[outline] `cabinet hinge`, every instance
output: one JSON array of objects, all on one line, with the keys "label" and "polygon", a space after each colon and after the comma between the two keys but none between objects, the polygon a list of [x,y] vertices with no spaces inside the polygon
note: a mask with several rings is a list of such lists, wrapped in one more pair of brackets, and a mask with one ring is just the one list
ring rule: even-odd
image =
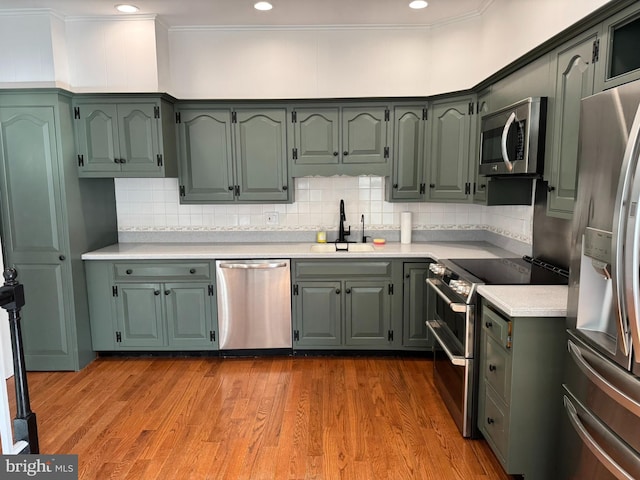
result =
[{"label": "cabinet hinge", "polygon": [[79,107],[74,107],[74,119],[80,119],[80,111]]},{"label": "cabinet hinge", "polygon": [[465,194],[467,194],[467,195],[471,193],[471,186],[470,182],[466,182],[468,183],[465,183]]},{"label": "cabinet hinge", "polygon": [[299,295],[299,289],[298,284],[294,284],[293,287],[293,295]]},{"label": "cabinet hinge", "polygon": [[157,163],[158,167],[162,167],[163,165],[163,158],[162,154],[157,154]]},{"label": "cabinet hinge", "polygon": [[216,334],[215,331],[210,331],[210,340],[211,342],[215,342],[216,338]]},{"label": "cabinet hinge", "polygon": [[385,109],[384,115],[384,119],[385,121],[389,121],[390,119],[390,111],[389,109]]},{"label": "cabinet hinge", "polygon": [[387,146],[385,147],[384,148],[384,158],[389,158],[389,147]]},{"label": "cabinet hinge", "polygon": [[297,160],[298,158],[298,150],[297,148],[293,148],[292,151],[292,156],[293,160]]},{"label": "cabinet hinge", "polygon": [[421,194],[425,194],[426,190],[426,185],[425,183],[421,183],[419,193]]},{"label": "cabinet hinge", "polygon": [[116,342],[122,342],[122,339],[121,332],[117,331],[116,334]]},{"label": "cabinet hinge", "polygon": [[388,287],[388,293],[389,295],[393,295],[394,293],[394,288],[393,284],[389,284]]},{"label": "cabinet hinge", "polygon": [[393,341],[393,330],[389,330],[388,333],[388,340],[389,342]]},{"label": "cabinet hinge", "polygon": [[116,286],[112,286],[112,295],[113,297],[117,297],[118,295],[118,287]]},{"label": "cabinet hinge", "polygon": [[160,107],[158,106],[154,106],[154,118],[159,119],[160,117]]},{"label": "cabinet hinge", "polygon": [[176,112],[175,115],[176,119],[176,123],[179,124],[181,123],[181,116],[180,112]]},{"label": "cabinet hinge", "polygon": [[81,154],[80,154],[77,156],[78,160],[78,166],[84,166],[84,156]]},{"label": "cabinet hinge", "polygon": [[296,111],[292,111],[291,114],[291,122],[293,123],[297,123],[297,113]]},{"label": "cabinet hinge", "polygon": [[599,44],[600,40],[596,38],[593,43],[592,62],[593,63],[597,62],[599,59]]},{"label": "cabinet hinge", "polygon": [[209,296],[213,296],[214,294],[214,286],[212,285],[208,285],[208,294]]},{"label": "cabinet hinge", "polygon": [[235,112],[232,112],[231,117],[232,117],[231,119],[232,123],[237,123],[237,112],[233,111]]},{"label": "cabinet hinge", "polygon": [[240,189],[239,185],[235,185],[234,188],[234,195],[238,197],[240,196]]},{"label": "cabinet hinge", "polygon": [[469,102],[468,107],[468,111],[469,115],[473,115],[474,113],[474,104],[473,102]]},{"label": "cabinet hinge", "polygon": [[179,196],[184,197],[186,195],[185,192],[185,187],[184,185],[180,185],[179,190]]},{"label": "cabinet hinge", "polygon": [[295,330],[293,335],[294,341],[299,341],[299,330]]},{"label": "cabinet hinge", "polygon": [[422,113],[422,120],[427,121],[428,119],[428,110],[427,108],[423,108]]}]

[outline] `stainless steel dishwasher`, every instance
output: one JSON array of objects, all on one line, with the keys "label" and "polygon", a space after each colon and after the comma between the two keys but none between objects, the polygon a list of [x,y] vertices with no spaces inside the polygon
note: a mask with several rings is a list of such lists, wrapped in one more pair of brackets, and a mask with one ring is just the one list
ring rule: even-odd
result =
[{"label": "stainless steel dishwasher", "polygon": [[216,269],[219,339],[219,349],[224,350],[292,348],[291,323],[291,295],[290,260],[268,260],[216,261]]}]

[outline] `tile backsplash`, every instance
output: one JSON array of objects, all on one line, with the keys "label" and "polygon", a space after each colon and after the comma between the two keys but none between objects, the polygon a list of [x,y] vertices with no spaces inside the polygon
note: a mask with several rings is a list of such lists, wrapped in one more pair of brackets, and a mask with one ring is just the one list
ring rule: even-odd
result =
[{"label": "tile backsplash", "polygon": [[375,230],[398,230],[400,223],[400,212],[412,211],[413,230],[487,230],[531,245],[533,206],[501,206],[489,207],[467,204],[427,203],[391,203],[384,201],[385,178],[373,176],[337,176],[332,177],[304,177],[295,179],[295,200],[294,204],[219,205],[183,205],[179,204],[178,180],[174,178],[160,179],[115,179],[115,187],[119,230],[127,232],[144,231],[239,231],[336,230],[339,220],[338,212],[340,199],[344,200],[347,220],[346,225],[351,225],[353,231],[360,228],[361,215],[365,216],[366,229]]}]

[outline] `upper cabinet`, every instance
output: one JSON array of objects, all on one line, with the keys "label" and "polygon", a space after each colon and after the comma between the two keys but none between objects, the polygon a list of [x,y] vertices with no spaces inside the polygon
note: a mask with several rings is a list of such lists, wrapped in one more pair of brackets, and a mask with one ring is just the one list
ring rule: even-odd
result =
[{"label": "upper cabinet", "polygon": [[427,141],[428,149],[426,166],[427,176],[427,199],[431,201],[467,201],[471,198],[470,170],[471,132],[475,132],[475,95],[462,96],[433,102],[429,114],[430,127]]},{"label": "upper cabinet", "polygon": [[167,98],[158,96],[154,97],[79,96],[74,99],[74,125],[76,136],[76,142],[78,173],[80,177],[176,177],[177,173],[175,135],[173,123],[174,113],[173,105]]},{"label": "upper cabinet", "polygon": [[638,47],[640,43],[640,9],[637,3],[604,21],[601,30],[601,37],[595,48],[596,54],[599,59],[596,87],[598,91],[620,85],[640,78],[640,55],[638,55]]},{"label": "upper cabinet", "polygon": [[180,171],[180,203],[257,202],[275,202],[284,203],[293,201],[293,189],[289,189],[291,182],[287,166],[287,109],[282,107],[266,108],[211,108],[200,105],[183,105],[177,115]]},{"label": "upper cabinet", "polygon": [[293,107],[291,114],[290,131],[294,142],[290,152],[292,176],[323,175],[376,175],[387,176],[390,172],[391,109],[387,104],[367,105],[355,105],[337,105]]},{"label": "upper cabinet", "polygon": [[552,121],[552,129],[548,128],[547,134],[551,135],[551,142],[547,142],[547,152],[545,169],[549,193],[547,201],[547,213],[552,216],[567,218],[572,215],[575,198],[577,179],[580,112],[581,99],[594,93],[594,83],[596,67],[595,51],[598,40],[598,30],[591,30],[558,49],[554,56],[556,76],[554,100],[548,114]]}]

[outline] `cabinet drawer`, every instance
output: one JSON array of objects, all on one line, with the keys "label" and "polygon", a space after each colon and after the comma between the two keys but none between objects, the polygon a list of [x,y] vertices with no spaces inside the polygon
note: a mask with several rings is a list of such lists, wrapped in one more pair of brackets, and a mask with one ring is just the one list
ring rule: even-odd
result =
[{"label": "cabinet drawer", "polygon": [[484,413],[483,417],[479,419],[479,424],[489,443],[494,447],[494,451],[505,468],[506,460],[508,451],[509,433],[509,409],[497,399],[493,395],[490,388],[486,388],[485,391]]},{"label": "cabinet drawer", "polygon": [[505,403],[509,403],[511,379],[511,354],[503,349],[492,337],[485,335],[484,350],[485,359],[483,364],[485,369],[482,373],[486,382],[494,389],[497,394]]},{"label": "cabinet drawer", "polygon": [[340,277],[386,277],[391,276],[392,269],[392,265],[390,261],[378,261],[374,262],[370,261],[362,262],[326,261],[320,262],[297,262],[295,268],[295,274],[296,278],[314,277],[329,277],[333,278]]},{"label": "cabinet drawer", "polygon": [[505,319],[485,304],[482,309],[482,329],[487,332],[487,334],[495,339],[498,343],[506,348],[510,347],[510,322]]},{"label": "cabinet drawer", "polygon": [[211,268],[210,263],[204,262],[182,263],[166,263],[118,263],[114,264],[114,277],[115,281],[123,282],[130,281],[134,282],[147,281],[155,281],[159,282],[166,281],[207,281],[211,279]]}]

